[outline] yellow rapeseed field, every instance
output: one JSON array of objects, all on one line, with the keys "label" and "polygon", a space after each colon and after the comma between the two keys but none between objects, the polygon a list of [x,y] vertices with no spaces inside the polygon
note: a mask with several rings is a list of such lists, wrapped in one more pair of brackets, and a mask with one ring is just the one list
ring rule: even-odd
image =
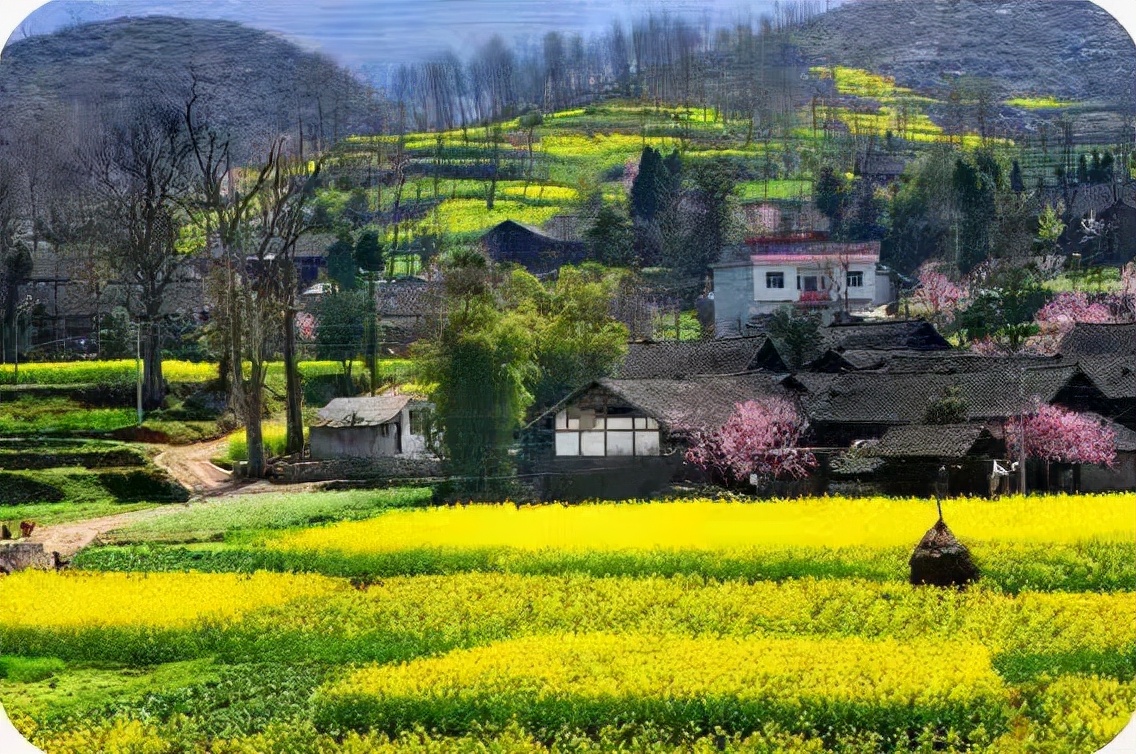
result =
[{"label": "yellow rapeseed field", "polygon": [[871,707],[892,706],[944,707],[977,702],[997,706],[1007,698],[1006,686],[992,668],[988,652],[981,646],[957,642],[798,638],[788,639],[698,638],[592,633],[528,637],[398,665],[370,666],[357,671],[324,692],[329,700],[338,696],[447,701],[465,699],[491,699],[498,705],[523,704],[532,699],[587,699],[601,701],[641,699],[689,700],[728,697],[746,701],[806,699],[837,703],[863,703]]},{"label": "yellow rapeseed field", "polygon": [[475,635],[595,632],[751,637],[804,635],[886,637],[901,639],[954,639],[981,644],[992,652],[1019,651],[1069,652],[1085,649],[1120,651],[1136,646],[1136,593],[1039,593],[1005,594],[976,585],[965,591],[918,588],[902,583],[882,583],[853,579],[793,579],[782,582],[713,581],[695,577],[599,578],[585,575],[545,576],[474,572],[439,576],[392,577],[364,590],[349,590],[298,604],[269,609],[249,619],[264,631],[294,631],[352,639],[380,629],[401,636],[441,637],[451,641]]},{"label": "yellow rapeseed field", "polygon": [[73,571],[59,573],[26,570],[0,580],[0,626],[7,628],[63,629],[101,627],[185,628],[201,621],[227,622],[264,607],[282,604],[303,597],[329,593],[346,586],[341,582],[318,576],[259,573],[250,575],[230,573],[97,573]]},{"label": "yellow rapeseed field", "polygon": [[[792,549],[910,546],[937,520],[933,500],[870,498],[854,499],[835,497],[758,504],[709,501],[637,504],[546,505],[542,506],[478,505],[391,512],[371,520],[305,530],[275,540],[268,546],[282,549],[336,551],[354,554],[391,552],[427,548],[466,550],[491,549],[592,551]],[[1035,543],[1061,544],[1094,541],[1136,541],[1136,494],[949,500],[944,503],[944,517],[957,536],[968,542]]]}]

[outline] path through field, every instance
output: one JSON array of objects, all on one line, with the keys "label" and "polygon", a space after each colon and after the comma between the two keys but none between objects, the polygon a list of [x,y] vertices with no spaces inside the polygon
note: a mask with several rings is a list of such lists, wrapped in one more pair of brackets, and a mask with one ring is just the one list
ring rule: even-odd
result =
[{"label": "path through field", "polygon": [[221,440],[184,446],[164,446],[160,453],[154,459],[156,464],[184,486],[195,496],[212,497],[230,494],[239,487],[238,481],[234,479],[230,473],[212,464],[211,459],[220,455],[227,440]]},{"label": "path through field", "polygon": [[[239,495],[308,490],[313,489],[311,484],[288,485],[271,483],[263,480],[251,481],[236,479],[228,472],[212,464],[210,459],[218,456],[225,439],[185,446],[164,446],[153,461],[190,491],[192,505],[222,505],[226,499]],[[58,552],[62,558],[67,559],[96,540],[101,535],[134,523],[185,509],[185,505],[169,504],[155,508],[37,528],[29,540],[43,544],[46,552]]]}]

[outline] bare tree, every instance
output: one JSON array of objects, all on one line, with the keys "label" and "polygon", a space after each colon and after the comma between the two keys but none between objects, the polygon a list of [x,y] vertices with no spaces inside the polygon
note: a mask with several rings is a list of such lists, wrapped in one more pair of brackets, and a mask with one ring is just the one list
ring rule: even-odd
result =
[{"label": "bare tree", "polygon": [[[266,472],[262,425],[267,364],[283,322],[287,388],[289,447],[302,443],[302,423],[300,415],[300,381],[296,366],[294,322],[295,269],[294,256],[296,241],[313,226],[309,205],[320,166],[310,171],[308,161],[296,159],[286,151],[287,139],[278,136],[268,145],[266,157],[253,169],[240,169],[233,164],[231,139],[210,127],[201,116],[202,103],[194,86],[183,113],[195,166],[196,198],[207,235],[214,240],[224,265],[224,297],[220,303],[229,327],[227,343],[230,352],[231,404],[245,419],[248,454],[248,475],[260,477]],[[244,364],[250,366],[247,380],[244,373]]]},{"label": "bare tree", "polygon": [[18,334],[15,327],[17,301],[19,286],[31,269],[32,261],[30,251],[23,237],[24,213],[21,201],[22,195],[17,168],[11,160],[0,160],[0,309],[3,313],[3,342],[2,355],[5,362],[14,356],[18,345]]},{"label": "bare tree", "polygon": [[126,286],[128,298],[139,319],[143,372],[142,406],[150,410],[160,406],[166,395],[162,373],[160,319],[164,299],[181,272],[187,257],[178,250],[178,234],[186,219],[181,208],[189,190],[189,149],[179,112],[165,103],[147,101],[113,119],[105,131],[83,150],[83,160],[105,217],[105,252],[110,265]]}]

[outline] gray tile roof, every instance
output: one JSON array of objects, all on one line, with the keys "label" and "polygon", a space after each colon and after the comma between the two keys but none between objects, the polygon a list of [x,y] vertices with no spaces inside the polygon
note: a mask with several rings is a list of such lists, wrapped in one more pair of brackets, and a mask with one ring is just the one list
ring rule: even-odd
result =
[{"label": "gray tile roof", "polygon": [[1058,352],[1064,355],[1078,358],[1103,356],[1116,357],[1123,355],[1136,357],[1136,323],[1108,324],[1099,324],[1077,323],[1068,334],[1063,337],[1058,347]]},{"label": "gray tile roof", "polygon": [[378,426],[389,422],[398,416],[402,409],[412,402],[412,395],[385,395],[372,397],[336,398],[318,412],[317,419],[311,426],[340,428]]},{"label": "gray tile roof", "polygon": [[932,324],[922,320],[870,322],[847,325],[832,325],[821,329],[821,350],[832,349],[841,351],[858,350],[909,350],[926,351],[947,350],[952,347],[938,332]]},{"label": "gray tile roof", "polygon": [[[1021,410],[1019,371],[1011,368],[1006,370],[990,370],[948,374],[917,372],[906,373],[856,372],[841,374],[798,374],[786,381],[787,385],[805,391],[802,401],[812,421],[835,423],[920,424],[929,405],[944,395],[950,387],[957,387],[968,408],[968,420],[1001,419],[1015,415]],[[1080,371],[1075,365],[1032,369],[1025,372],[1024,392],[1028,401],[1035,397],[1045,402],[1052,402]]]},{"label": "gray tile roof", "polygon": [[1136,358],[1128,356],[1102,356],[1078,359],[1078,365],[1109,400],[1136,399]]},{"label": "gray tile roof", "polygon": [[755,370],[754,360],[758,352],[766,342],[766,337],[753,337],[696,341],[666,341],[629,344],[625,360],[614,376],[619,379],[674,379],[702,375],[733,375]]},{"label": "gray tile roof", "polygon": [[893,427],[886,432],[877,444],[871,447],[869,451],[871,455],[884,458],[959,458],[969,455],[981,439],[992,440],[991,433],[980,424],[965,424],[963,425],[910,425]]},{"label": "gray tile roof", "polygon": [[669,432],[675,434],[686,434],[699,430],[712,430],[722,425],[734,411],[737,404],[768,395],[791,396],[781,385],[778,377],[766,374],[733,375],[676,380],[664,379],[603,379],[598,382],[599,386],[654,418]]}]

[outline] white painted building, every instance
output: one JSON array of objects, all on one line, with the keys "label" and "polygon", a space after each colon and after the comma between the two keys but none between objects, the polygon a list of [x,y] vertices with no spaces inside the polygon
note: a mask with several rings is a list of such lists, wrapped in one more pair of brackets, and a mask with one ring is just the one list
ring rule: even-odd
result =
[{"label": "white painted building", "polygon": [[890,272],[880,266],[880,246],[878,242],[848,244],[808,239],[755,244],[733,260],[714,266],[715,333],[719,337],[742,334],[748,321],[755,316],[771,313],[787,305],[833,312],[846,309],[849,313],[864,312],[894,301],[895,291]]}]

